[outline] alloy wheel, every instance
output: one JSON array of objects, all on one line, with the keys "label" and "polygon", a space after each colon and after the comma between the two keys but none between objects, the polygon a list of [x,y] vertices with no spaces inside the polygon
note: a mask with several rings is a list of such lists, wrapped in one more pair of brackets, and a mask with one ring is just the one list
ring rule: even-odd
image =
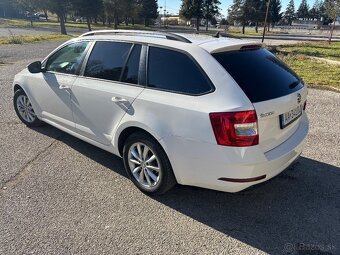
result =
[{"label": "alloy wheel", "polygon": [[20,115],[25,121],[29,123],[33,123],[35,121],[36,117],[36,115],[33,109],[32,105],[30,101],[26,95],[19,95],[16,102],[17,108],[18,111]]},{"label": "alloy wheel", "polygon": [[139,184],[148,189],[154,188],[159,182],[162,174],[161,169],[160,162],[155,153],[144,143],[139,142],[135,143],[130,147],[128,155],[128,162],[130,170],[132,174]]}]

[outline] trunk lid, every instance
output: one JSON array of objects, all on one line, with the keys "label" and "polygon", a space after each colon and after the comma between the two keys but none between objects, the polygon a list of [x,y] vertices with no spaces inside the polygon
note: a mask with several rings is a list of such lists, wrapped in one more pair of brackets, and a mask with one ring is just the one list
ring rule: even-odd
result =
[{"label": "trunk lid", "polygon": [[265,153],[266,152],[278,146],[290,137],[297,129],[303,113],[303,108],[307,95],[307,89],[300,78],[284,63],[274,55],[264,48],[260,48],[250,49],[246,48],[246,50],[229,51],[214,53],[212,55],[225,69],[231,75],[252,103],[257,114],[258,120],[259,144]]},{"label": "trunk lid", "polygon": [[[299,109],[303,115],[303,107],[306,100],[307,94],[307,90],[305,87],[298,91],[282,97],[266,101],[255,103],[253,104],[258,117],[259,144],[263,151],[266,152],[278,146],[285,141],[292,135],[293,135],[298,128],[301,118],[298,114]],[[281,125],[284,120],[282,120],[284,114],[288,117],[287,121],[291,119],[291,122],[285,125]]]}]

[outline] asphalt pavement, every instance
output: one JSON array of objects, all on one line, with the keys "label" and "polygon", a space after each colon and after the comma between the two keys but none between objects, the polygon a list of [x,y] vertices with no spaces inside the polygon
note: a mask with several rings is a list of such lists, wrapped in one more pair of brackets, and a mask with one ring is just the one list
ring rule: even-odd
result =
[{"label": "asphalt pavement", "polygon": [[20,123],[12,108],[12,81],[15,74],[32,61],[41,60],[61,42],[46,42],[41,44],[6,46],[0,47],[0,70],[0,254],[211,254],[340,254],[340,93],[310,89],[308,98],[307,111],[312,125],[303,154],[297,163],[272,180],[239,193],[232,194],[185,186],[177,186],[163,196],[148,197],[136,189],[125,173],[121,159],[49,126],[31,129]]}]

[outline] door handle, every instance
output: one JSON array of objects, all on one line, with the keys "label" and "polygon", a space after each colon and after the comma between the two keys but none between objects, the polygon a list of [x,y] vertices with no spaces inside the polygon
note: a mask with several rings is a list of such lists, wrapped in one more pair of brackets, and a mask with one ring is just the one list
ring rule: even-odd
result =
[{"label": "door handle", "polygon": [[129,101],[125,99],[120,97],[112,97],[111,101],[112,99],[112,102],[119,103],[126,103]]},{"label": "door handle", "polygon": [[66,85],[61,85],[60,84],[59,89],[63,90],[70,89],[70,87]]}]

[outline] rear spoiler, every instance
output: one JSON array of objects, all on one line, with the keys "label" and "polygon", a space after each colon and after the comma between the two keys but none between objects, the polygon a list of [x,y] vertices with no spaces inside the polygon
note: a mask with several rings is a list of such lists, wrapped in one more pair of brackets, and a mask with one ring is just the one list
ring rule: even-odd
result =
[{"label": "rear spoiler", "polygon": [[[240,51],[247,50],[253,50],[265,47],[265,44],[261,43],[253,42],[250,41],[246,42],[239,41],[241,42],[237,44],[227,45],[219,47],[216,44],[213,50],[212,48],[209,52],[212,54],[215,53],[219,53],[229,51],[237,51],[242,50]],[[209,48],[211,48],[210,46]]]}]

